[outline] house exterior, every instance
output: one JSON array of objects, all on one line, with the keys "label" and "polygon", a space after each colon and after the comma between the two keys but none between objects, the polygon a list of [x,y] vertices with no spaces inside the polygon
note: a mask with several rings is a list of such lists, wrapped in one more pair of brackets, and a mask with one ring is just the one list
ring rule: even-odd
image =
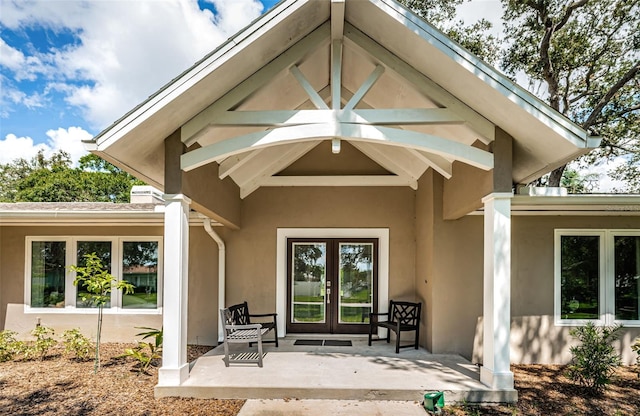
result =
[{"label": "house exterior", "polygon": [[163,326],[165,333],[160,386],[180,386],[189,376],[186,343],[210,344],[218,341],[217,309],[246,299],[254,311],[277,311],[279,336],[296,333],[362,333],[368,311],[385,311],[389,299],[422,301],[421,345],[433,353],[457,353],[482,363],[481,382],[496,390],[514,390],[510,363],[555,363],[569,360],[570,328],[592,320],[600,324],[624,323],[627,328],[618,346],[626,362],[633,360],[630,344],[640,333],[640,196],[548,196],[514,195],[514,190],[597,146],[600,142],[393,0],[285,0],[87,143],[88,149],[164,191],[164,206],[118,208],[104,207],[90,213],[67,206],[60,215],[45,207],[0,207],[0,305],[6,328],[27,328],[37,317],[51,322],[86,323],[92,314],[79,306],[71,275],[63,276],[65,295],[50,285],[36,293],[35,251],[64,246],[67,266],[86,242],[110,241],[112,266],[123,279],[127,271],[144,269],[145,291],[133,300],[114,292],[107,328],[113,324],[112,340],[133,336],[134,326]]}]

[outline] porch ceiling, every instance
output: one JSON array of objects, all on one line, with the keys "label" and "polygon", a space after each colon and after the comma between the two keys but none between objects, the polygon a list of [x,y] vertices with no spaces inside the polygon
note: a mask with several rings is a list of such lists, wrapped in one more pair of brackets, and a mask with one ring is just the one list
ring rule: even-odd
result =
[{"label": "porch ceiling", "polygon": [[[392,0],[344,1],[285,0],[91,141],[88,148],[155,185],[163,187],[163,139],[180,128],[183,142],[191,148],[181,159],[184,171],[212,162],[220,164],[219,177],[231,177],[238,185],[243,198],[261,186],[330,185],[383,186],[417,186],[417,180],[429,167],[449,179],[454,161],[461,161],[486,170],[493,169],[493,156],[483,147],[493,141],[496,125],[514,137],[513,182],[528,181],[597,145],[587,134]],[[286,168],[329,140],[334,153],[341,150],[346,139],[354,148],[349,150],[376,163],[385,174],[341,174],[330,169],[310,175],[290,175]],[[327,151],[326,158],[335,156]]]}]

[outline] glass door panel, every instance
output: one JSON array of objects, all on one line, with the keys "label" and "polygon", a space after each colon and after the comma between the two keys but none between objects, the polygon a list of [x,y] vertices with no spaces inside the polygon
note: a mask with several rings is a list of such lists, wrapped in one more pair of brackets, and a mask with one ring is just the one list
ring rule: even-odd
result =
[{"label": "glass door panel", "polygon": [[339,273],[338,324],[356,324],[369,323],[369,312],[373,311],[373,279],[374,275],[373,270],[374,258],[373,260],[374,247],[373,243],[348,243],[339,243]]},{"label": "glass door panel", "polygon": [[291,323],[326,323],[326,291],[327,263],[326,259],[327,247],[325,242],[292,243],[292,261],[291,268],[292,272],[291,299]]}]

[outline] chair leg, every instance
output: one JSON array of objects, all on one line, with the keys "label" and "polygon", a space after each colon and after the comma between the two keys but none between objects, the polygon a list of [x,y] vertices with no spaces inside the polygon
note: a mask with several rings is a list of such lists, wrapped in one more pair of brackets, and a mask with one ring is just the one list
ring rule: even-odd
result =
[{"label": "chair leg", "polygon": [[400,345],[401,331],[398,331],[396,334],[396,346],[395,351],[397,355],[399,353]]},{"label": "chair leg", "polygon": [[386,342],[389,343],[390,343],[390,336],[391,330],[389,329],[387,329],[387,333]]},{"label": "chair leg", "polygon": [[229,367],[229,359],[230,361],[229,354],[229,347],[227,342],[225,340],[224,344],[224,348],[225,356],[224,360],[226,368],[227,367]]},{"label": "chair leg", "polygon": [[258,365],[259,367],[263,367],[263,358],[262,341],[260,333],[258,335],[258,343],[257,341],[258,347]]},{"label": "chair leg", "polygon": [[416,350],[419,349],[419,324],[416,328],[415,335],[415,344],[414,346]]},{"label": "chair leg", "polygon": [[372,344],[372,332],[373,334],[374,325],[370,325],[368,337],[368,346],[371,346]]},{"label": "chair leg", "polygon": [[274,319],[274,331],[275,343],[276,349],[278,346],[278,333],[277,324],[277,320]]}]

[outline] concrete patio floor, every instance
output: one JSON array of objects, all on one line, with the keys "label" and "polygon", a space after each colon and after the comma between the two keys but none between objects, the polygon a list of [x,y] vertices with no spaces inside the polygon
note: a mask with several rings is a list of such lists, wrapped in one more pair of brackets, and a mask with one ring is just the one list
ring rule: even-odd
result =
[{"label": "concrete patio floor", "polygon": [[[313,339],[313,335],[281,338],[279,349],[273,344],[263,344],[264,354],[264,367],[260,368],[255,364],[231,363],[230,367],[224,367],[224,348],[220,345],[192,363],[189,377],[180,387],[158,386],[154,389],[156,397],[236,398],[243,399],[283,399],[386,400],[409,400],[422,401],[425,391],[444,391],[446,403],[465,401],[470,403],[515,402],[517,398],[517,391],[493,391],[479,382],[479,368],[459,355],[431,354],[423,349],[416,350],[412,348],[403,349],[396,355],[393,344],[387,344],[383,341],[374,342],[370,348],[365,337],[342,336],[320,337],[324,339],[350,339],[353,346],[304,346],[294,345],[295,339]],[[231,344],[232,354],[253,354],[258,348]]]}]

